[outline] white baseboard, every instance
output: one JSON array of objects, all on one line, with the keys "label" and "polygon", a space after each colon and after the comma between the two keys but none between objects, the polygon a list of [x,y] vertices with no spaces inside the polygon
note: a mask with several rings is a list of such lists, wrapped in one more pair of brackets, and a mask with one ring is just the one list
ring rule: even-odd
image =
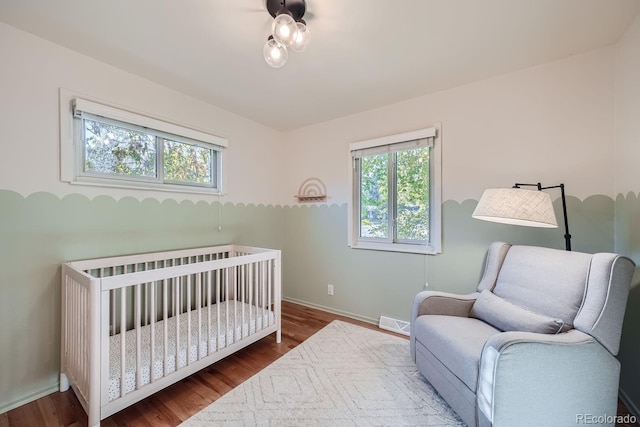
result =
[{"label": "white baseboard", "polygon": [[53,393],[59,390],[59,385],[57,384],[54,386],[52,386],[40,391],[31,394],[27,396],[23,397],[18,400],[4,404],[0,405],[0,415],[11,410],[19,407],[43,397]]},{"label": "white baseboard", "polygon": [[311,303],[306,301],[288,297],[281,298],[285,301],[287,301],[308,307],[317,309],[331,313],[340,315],[365,322],[371,324],[378,325],[378,320],[353,313],[324,306],[319,304]]}]

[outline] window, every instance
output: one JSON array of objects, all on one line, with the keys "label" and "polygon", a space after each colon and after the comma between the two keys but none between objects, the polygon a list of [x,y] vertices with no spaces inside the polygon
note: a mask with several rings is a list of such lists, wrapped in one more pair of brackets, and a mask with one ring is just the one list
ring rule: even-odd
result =
[{"label": "window", "polygon": [[352,202],[350,206],[350,246],[357,248],[420,253],[439,253],[441,248],[440,235],[440,139],[438,135],[438,129],[435,127],[418,131],[350,144],[350,163],[352,171]]},{"label": "window", "polygon": [[225,139],[188,128],[82,99],[73,99],[74,169],[70,182],[159,189],[178,191],[191,191],[220,193],[222,151],[227,144]]}]

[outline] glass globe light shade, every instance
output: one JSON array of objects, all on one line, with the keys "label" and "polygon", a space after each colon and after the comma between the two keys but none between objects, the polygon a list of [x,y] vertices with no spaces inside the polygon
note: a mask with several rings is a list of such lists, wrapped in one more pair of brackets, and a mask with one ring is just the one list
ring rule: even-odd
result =
[{"label": "glass globe light shade", "polygon": [[292,46],[294,42],[297,30],[297,26],[295,20],[289,15],[285,13],[281,13],[277,15],[272,24],[272,32],[274,39],[288,47]]},{"label": "glass globe light shade", "polygon": [[274,68],[279,68],[285,65],[287,61],[288,57],[288,52],[285,46],[270,36],[268,40],[265,44],[263,50],[263,54],[264,58],[268,65]]},{"label": "glass globe light shade", "polygon": [[310,40],[310,33],[305,23],[301,22],[297,22],[297,29],[293,44],[292,49],[297,52],[303,52],[309,44]]}]

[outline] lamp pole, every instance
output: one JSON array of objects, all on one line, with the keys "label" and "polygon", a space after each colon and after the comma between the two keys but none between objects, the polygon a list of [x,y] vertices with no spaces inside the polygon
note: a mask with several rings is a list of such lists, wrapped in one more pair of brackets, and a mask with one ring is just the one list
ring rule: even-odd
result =
[{"label": "lamp pole", "polygon": [[541,183],[533,184],[516,183],[512,188],[519,188],[522,186],[531,186],[536,187],[539,191],[556,188],[560,188],[563,211],[565,230],[564,238],[565,240],[565,247],[567,251],[571,251],[571,235],[569,232],[568,219],[566,201],[564,185],[563,183],[559,184],[559,185],[543,187]]}]

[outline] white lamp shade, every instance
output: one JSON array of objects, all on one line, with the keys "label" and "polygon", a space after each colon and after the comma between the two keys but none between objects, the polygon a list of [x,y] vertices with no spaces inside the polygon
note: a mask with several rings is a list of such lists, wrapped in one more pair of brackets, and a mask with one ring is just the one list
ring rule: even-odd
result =
[{"label": "white lamp shade", "polygon": [[494,222],[532,227],[557,228],[557,222],[550,195],[542,191],[517,188],[503,188],[499,189],[489,189],[485,190],[472,215],[473,218]]}]

